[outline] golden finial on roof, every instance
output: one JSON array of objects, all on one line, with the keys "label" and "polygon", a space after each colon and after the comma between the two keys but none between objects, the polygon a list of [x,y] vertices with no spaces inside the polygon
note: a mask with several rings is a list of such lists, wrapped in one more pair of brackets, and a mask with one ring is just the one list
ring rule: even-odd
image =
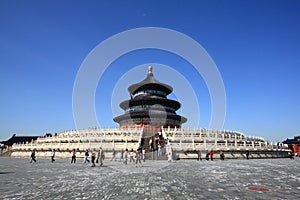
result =
[{"label": "golden finial on roof", "polygon": [[148,66],[148,74],[152,74],[152,66]]}]

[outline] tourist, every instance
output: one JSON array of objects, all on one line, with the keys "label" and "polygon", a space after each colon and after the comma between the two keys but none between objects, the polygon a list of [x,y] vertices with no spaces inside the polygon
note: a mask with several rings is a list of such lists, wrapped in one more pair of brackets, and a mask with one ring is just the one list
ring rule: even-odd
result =
[{"label": "tourist", "polygon": [[89,152],[87,148],[85,154],[84,159],[84,163],[88,162],[89,164],[90,162],[89,158],[88,160],[89,154]]},{"label": "tourist", "polygon": [[139,162],[141,167],[142,167],[141,160],[141,155],[142,157],[141,153],[142,155],[141,150],[141,148],[138,148],[136,152],[136,157],[135,155],[136,159],[136,162],[135,163],[137,168],[137,163]]},{"label": "tourist", "polygon": [[53,149],[51,153],[51,161],[52,163],[56,160],[54,158],[55,156],[55,149]]},{"label": "tourist", "polygon": [[223,151],[220,151],[220,159],[223,160],[225,159],[225,156]]},{"label": "tourist", "polygon": [[170,140],[167,138],[165,144],[165,148],[170,147],[171,148]]},{"label": "tourist", "polygon": [[246,159],[249,160],[249,154],[250,154],[248,149],[247,151],[246,149]]},{"label": "tourist", "polygon": [[95,167],[95,160],[96,156],[94,152],[93,151],[91,158],[91,163],[92,163],[91,167]]},{"label": "tourist", "polygon": [[71,153],[71,165],[74,161],[74,165],[76,161],[76,152],[74,148]]},{"label": "tourist", "polygon": [[116,153],[114,149],[112,151],[112,157],[110,161],[114,161],[112,160],[116,161],[116,156],[115,158]]},{"label": "tourist", "polygon": [[124,159],[123,156],[124,152],[122,148],[121,150],[120,155],[120,161],[121,163]]},{"label": "tourist", "polygon": [[100,162],[100,166],[104,165],[103,164],[104,154],[104,150],[103,152],[102,147],[100,147],[100,148],[97,155],[97,160],[96,161],[97,163]]},{"label": "tourist", "polygon": [[169,145],[169,147],[168,150],[169,148],[168,153],[168,162],[172,162],[173,161],[172,156],[172,149]]},{"label": "tourist", "polygon": [[34,149],[31,153],[31,159],[30,163],[32,163],[32,161],[36,162],[36,157]]},{"label": "tourist", "polygon": [[145,161],[145,155],[146,151],[144,147],[142,151],[142,157],[144,163]]},{"label": "tourist", "polygon": [[158,146],[158,156],[162,156],[162,149],[160,143]]},{"label": "tourist", "polygon": [[209,158],[210,152],[209,154],[208,150],[206,150],[206,159],[208,162]]},{"label": "tourist", "polygon": [[131,161],[135,162],[134,158],[134,154],[133,149],[131,149],[130,154],[130,163]]},{"label": "tourist", "polygon": [[201,150],[199,149],[198,149],[197,154],[197,158],[198,162],[200,160],[202,160],[201,154]]},{"label": "tourist", "polygon": [[213,155],[214,153],[212,149],[209,154],[209,155],[211,159],[212,161],[213,159]]},{"label": "tourist", "polygon": [[128,155],[128,149],[126,147],[124,154],[124,164],[127,165]]},{"label": "tourist", "polygon": [[152,138],[150,138],[149,143],[150,151],[152,151],[153,150],[152,145]]},{"label": "tourist", "polygon": [[162,132],[160,132],[162,131],[158,132],[159,141],[161,141],[163,139],[162,136]]}]

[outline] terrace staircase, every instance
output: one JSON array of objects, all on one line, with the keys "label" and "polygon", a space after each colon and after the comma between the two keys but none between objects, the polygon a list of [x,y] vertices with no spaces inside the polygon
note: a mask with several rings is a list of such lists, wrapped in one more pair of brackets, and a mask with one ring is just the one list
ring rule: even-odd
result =
[{"label": "terrace staircase", "polygon": [[[145,149],[146,153],[146,160],[167,160],[167,158],[164,152],[164,149],[163,149],[165,142],[165,138],[163,138],[162,134],[161,134],[160,138],[158,133],[161,131],[161,128],[147,125],[145,125],[143,129],[143,132],[141,141],[141,145],[142,149]],[[158,145],[160,144],[162,148],[162,156],[158,156]],[[150,140],[152,140],[152,145],[149,144]]]}]

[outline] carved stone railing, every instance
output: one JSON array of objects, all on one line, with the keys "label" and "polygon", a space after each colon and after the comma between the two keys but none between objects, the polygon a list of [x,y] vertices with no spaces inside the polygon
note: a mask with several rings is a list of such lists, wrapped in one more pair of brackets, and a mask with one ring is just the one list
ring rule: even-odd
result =
[{"label": "carved stone railing", "polygon": [[[110,151],[114,150],[119,151],[122,149],[137,149],[143,135],[143,128],[128,128],[100,129],[96,128],[79,130],[64,131],[54,135],[46,137],[39,137],[37,140],[30,142],[15,144],[11,147],[14,152],[30,151],[34,150],[43,152],[48,155],[52,149],[67,153],[74,149],[80,152],[83,152],[87,149],[94,151],[98,150],[100,146],[106,151]],[[201,130],[189,129],[165,128],[161,130],[164,138],[169,140],[173,150],[178,151],[211,150],[242,150],[240,151],[249,150],[257,151],[256,150],[286,151],[288,146],[281,144],[283,143],[274,144],[267,142],[262,137],[248,137],[244,134],[237,131],[215,130],[199,129]]]}]

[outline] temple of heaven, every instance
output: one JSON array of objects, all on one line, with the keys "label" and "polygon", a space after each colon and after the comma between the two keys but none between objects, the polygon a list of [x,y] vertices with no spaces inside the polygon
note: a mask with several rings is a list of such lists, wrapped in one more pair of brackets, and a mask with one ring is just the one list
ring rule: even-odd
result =
[{"label": "temple of heaven", "polygon": [[144,125],[148,125],[156,127],[163,127],[180,128],[182,123],[184,123],[188,120],[184,117],[175,113],[182,105],[177,101],[166,98],[174,90],[171,86],[160,82],[155,79],[152,70],[152,66],[148,66],[148,72],[147,77],[142,81],[138,83],[131,85],[128,89],[130,96],[130,100],[126,100],[120,103],[120,107],[126,112],[121,115],[114,118],[114,121],[118,123],[121,128],[133,127],[137,125],[143,126]]}]

